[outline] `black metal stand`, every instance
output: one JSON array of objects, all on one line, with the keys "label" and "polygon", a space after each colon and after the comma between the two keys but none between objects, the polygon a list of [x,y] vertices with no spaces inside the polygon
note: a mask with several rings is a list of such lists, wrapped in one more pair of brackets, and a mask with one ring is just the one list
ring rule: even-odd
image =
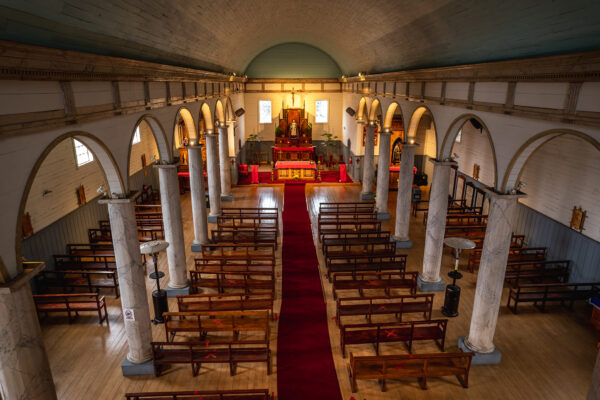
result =
[{"label": "black metal stand", "polygon": [[167,294],[165,290],[161,290],[159,280],[166,275],[157,269],[157,263],[158,253],[153,253],[154,272],[150,274],[150,279],[155,279],[157,287],[157,290],[153,291],[152,294],[155,318],[151,321],[155,324],[164,323],[163,313],[168,311],[168,303]]},{"label": "black metal stand", "polygon": [[462,274],[456,270],[454,270],[448,273],[449,277],[453,278],[453,282],[451,285],[447,285],[445,294],[445,298],[444,305],[442,308],[442,313],[446,316],[450,317],[454,317],[458,316],[458,309],[460,297],[461,289],[460,287],[456,285],[456,280],[462,278]]}]

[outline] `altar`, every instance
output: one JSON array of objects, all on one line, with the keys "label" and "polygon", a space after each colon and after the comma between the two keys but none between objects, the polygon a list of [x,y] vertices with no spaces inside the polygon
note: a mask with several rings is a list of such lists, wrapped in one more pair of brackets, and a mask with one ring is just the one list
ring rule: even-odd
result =
[{"label": "altar", "polygon": [[308,147],[273,147],[273,158],[274,162],[283,161],[314,161],[315,159],[314,155],[315,151],[314,146]]},{"label": "altar", "polygon": [[289,180],[293,179],[304,180],[316,180],[317,167],[315,163],[311,161],[279,161],[275,163],[275,169],[277,173],[277,178],[281,180]]}]

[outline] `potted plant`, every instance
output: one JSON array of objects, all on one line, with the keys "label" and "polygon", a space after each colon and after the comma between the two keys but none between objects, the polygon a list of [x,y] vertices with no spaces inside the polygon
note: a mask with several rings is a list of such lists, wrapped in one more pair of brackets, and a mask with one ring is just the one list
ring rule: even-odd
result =
[{"label": "potted plant", "polygon": [[326,154],[326,161],[327,163],[329,159],[330,149],[336,146],[337,142],[338,136],[334,135],[330,133],[322,133],[321,137],[325,137],[325,140],[323,144],[325,146]]},{"label": "potted plant", "polygon": [[257,156],[255,147],[258,142],[259,148],[260,151],[260,144],[261,138],[259,134],[250,134],[247,139],[250,154],[252,155],[252,159],[255,160],[258,165],[258,158]]}]

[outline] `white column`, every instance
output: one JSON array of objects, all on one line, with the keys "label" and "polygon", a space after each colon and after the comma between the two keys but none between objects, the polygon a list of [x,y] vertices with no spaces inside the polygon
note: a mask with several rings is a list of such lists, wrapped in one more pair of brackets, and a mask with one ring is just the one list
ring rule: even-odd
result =
[{"label": "white column", "polygon": [[202,245],[208,243],[209,239],[208,234],[207,216],[204,181],[202,150],[202,146],[188,146],[188,157],[190,176],[190,183],[191,199],[194,233],[194,239],[192,245],[192,251],[202,251]]},{"label": "white column", "polygon": [[455,163],[451,161],[447,162],[430,160],[434,165],[434,170],[430,193],[426,233],[422,272],[418,278],[418,286],[423,291],[442,291],[445,285],[440,276],[440,270],[445,232],[446,220],[448,205],[448,198],[450,169]]},{"label": "white column", "polygon": [[220,125],[218,129],[219,133],[219,157],[220,173],[221,195],[221,201],[232,201],[233,199],[231,192],[231,173],[229,151],[228,129],[227,125]]},{"label": "white column", "polygon": [[361,198],[363,200],[373,199],[374,195],[372,191],[374,176],[374,134],[376,125],[373,123],[369,123],[366,128],[366,132],[365,153],[362,161],[363,163],[363,176]]},{"label": "white column", "polygon": [[412,242],[409,237],[410,218],[411,210],[412,188],[414,177],[413,169],[414,161],[415,145],[409,144],[403,144],[402,147],[398,186],[396,210],[395,230],[393,237],[397,244],[397,247],[404,248],[408,248],[412,247]]},{"label": "white column", "polygon": [[464,339],[464,346],[459,337],[459,344],[468,351],[473,351],[477,353],[472,363],[479,364],[496,364],[500,362],[501,356],[500,352],[496,350],[493,341],[500,305],[504,283],[505,274],[512,234],[512,224],[514,211],[516,207],[518,198],[524,195],[501,195],[488,191],[490,198],[490,208],[477,279],[476,289],[469,333],[468,337]]},{"label": "white column", "polygon": [[159,172],[160,190],[165,240],[170,244],[166,251],[167,255],[169,274],[169,282],[166,289],[169,297],[185,293],[175,292],[169,289],[182,289],[188,287],[187,271],[184,238],[183,234],[182,217],[177,171],[177,165],[157,165]]},{"label": "white column", "polygon": [[376,207],[378,215],[378,219],[382,220],[386,220],[390,219],[387,206],[389,189],[389,176],[390,154],[390,147],[391,133],[388,129],[381,133],[379,138],[380,142],[379,147],[379,159],[377,179],[376,200]]},{"label": "white column", "polygon": [[[128,374],[127,369],[138,371],[135,367],[127,364],[144,364],[152,359],[151,345],[152,337],[148,296],[146,289],[145,278],[140,250],[133,202],[129,199],[114,199],[112,200],[103,200],[99,202],[107,204],[111,228],[111,232],[117,268],[120,291],[120,299],[123,312],[132,315],[132,318],[123,319],[125,333],[129,347],[126,361],[122,367],[124,375]],[[152,374],[152,365],[150,361],[149,373]]]},{"label": "white column", "polygon": [[221,213],[221,193],[219,173],[219,161],[217,143],[218,136],[209,131],[206,136],[207,150],[206,149],[207,159],[208,180],[209,192],[210,212],[208,218],[208,222],[216,222],[217,218]]},{"label": "white column", "polygon": [[16,279],[12,281],[15,285],[11,287],[11,282],[0,287],[0,319],[2,327],[0,329],[0,398],[7,399],[55,400],[57,397],[37,315],[29,284],[29,277],[22,281]]}]

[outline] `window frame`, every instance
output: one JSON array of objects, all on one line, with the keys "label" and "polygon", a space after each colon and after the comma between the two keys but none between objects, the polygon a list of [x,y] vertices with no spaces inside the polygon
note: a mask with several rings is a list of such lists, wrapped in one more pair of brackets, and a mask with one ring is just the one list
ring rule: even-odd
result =
[{"label": "window frame", "polygon": [[[259,124],[270,124],[273,122],[272,107],[272,101],[270,100],[259,100],[258,106],[259,112],[258,114]],[[261,104],[263,103],[269,103],[269,121],[267,122],[263,121],[262,118],[262,113]]]},{"label": "window frame", "polygon": [[[140,126],[138,125],[135,130],[133,136],[131,144],[133,145],[137,144],[141,142],[141,135]],[[137,137],[137,142],[136,140]]]},{"label": "window frame", "polygon": [[[95,160],[93,152],[83,143],[75,138],[72,138],[74,156],[75,158],[76,168],[79,168],[91,163]],[[80,164],[77,148],[78,148],[78,144],[83,147],[86,151],[88,155],[88,159]]]},{"label": "window frame", "polygon": [[[327,99],[324,99],[320,100],[315,100],[315,123],[324,124],[330,123],[329,122],[329,100]],[[327,110],[325,114],[325,121],[318,121],[317,118],[317,104],[321,102],[324,102],[326,105]]]}]

